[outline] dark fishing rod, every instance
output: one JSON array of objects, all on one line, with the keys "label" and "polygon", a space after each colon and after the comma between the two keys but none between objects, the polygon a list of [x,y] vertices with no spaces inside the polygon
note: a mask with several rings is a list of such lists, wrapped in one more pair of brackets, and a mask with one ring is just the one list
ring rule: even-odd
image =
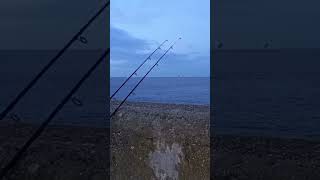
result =
[{"label": "dark fishing rod", "polygon": [[73,95],[75,93],[76,93],[81,86],[95,70],[105,59],[106,57],[110,52],[110,48],[109,47],[95,63],[86,73],[78,82],[62,101],[56,107],[48,117],[40,126],[35,132],[22,147],[14,156],[5,167],[1,170],[0,175],[0,179],[3,179],[5,175],[9,172],[9,170],[13,168],[15,164],[19,161],[23,154],[30,146],[41,134],[45,128],[50,122],[59,112],[70,99]]},{"label": "dark fishing rod", "polygon": [[165,40],[162,44],[157,47],[150,55],[146,58],[134,72],[125,80],[122,84],[113,94],[110,98],[111,99],[116,95],[118,91],[122,88],[133,75],[136,74],[137,71],[144,65],[147,60],[151,59],[151,57],[157,50],[161,49],[161,47],[164,43],[168,41],[169,40]]},{"label": "dark fishing rod", "polygon": [[74,37],[58,52],[56,56],[52,58],[49,62],[36,76],[16,97],[6,108],[5,110],[1,112],[0,116],[0,120],[2,120],[15,106],[24,96],[37,82],[44,74],[65,52],[81,35],[93,22],[97,17],[101,15],[104,10],[110,5],[110,0],[82,27],[78,33],[76,33]]},{"label": "dark fishing rod", "polygon": [[156,62],[143,77],[130,92],[125,98],[119,105],[111,115],[110,118],[114,116],[119,109],[125,102],[127,99],[134,91],[145,78],[152,70],[160,61],[170,50],[171,49],[173,49],[173,47],[176,43],[177,41],[181,39],[182,38],[178,38],[166,51]]}]

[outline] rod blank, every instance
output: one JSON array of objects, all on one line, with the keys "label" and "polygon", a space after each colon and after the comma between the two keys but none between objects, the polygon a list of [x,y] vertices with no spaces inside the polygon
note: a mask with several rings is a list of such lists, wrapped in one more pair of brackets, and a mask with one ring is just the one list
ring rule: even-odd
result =
[{"label": "rod blank", "polygon": [[178,38],[166,51],[156,62],[143,77],[136,85],[129,93],[125,98],[118,106],[111,115],[110,118],[112,118],[117,112],[120,108],[125,102],[128,98],[140,84],[145,78],[153,69],[167,53],[171,50],[178,40],[182,39],[180,38]]},{"label": "rod blank", "polygon": [[35,78],[31,80],[31,81],[16,97],[6,108],[5,110],[1,112],[0,116],[0,120],[7,116],[7,115],[16,105],[25,95],[37,82],[46,72],[46,71],[50,69],[54,64],[65,52],[74,42],[78,40],[78,39],[87,28],[93,23],[96,18],[100,16],[105,9],[110,5],[110,1],[108,1],[89,21],[84,25],[64,47],[60,50],[54,58],[50,60],[48,64],[37,74]]},{"label": "rod blank", "polygon": [[137,73],[136,72],[144,65],[147,60],[151,60],[151,56],[158,50],[162,48],[161,47],[164,43],[168,41],[169,40],[166,40],[161,44],[147,57],[139,66],[124,82],[122,84],[112,95],[110,98],[110,101],[118,92],[129,80],[133,75],[137,75]]},{"label": "rod blank", "polygon": [[60,103],[56,107],[48,117],[40,126],[35,132],[22,147],[14,156],[9,162],[0,172],[0,179],[2,179],[15,165],[21,158],[22,156],[36,139],[39,137],[46,127],[51,121],[60,111],[64,106],[72,97],[74,93],[78,91],[78,90],[85,81],[94,71],[103,61],[110,52],[110,51],[109,47],[95,63],[86,73],[78,82],[74,87]]}]

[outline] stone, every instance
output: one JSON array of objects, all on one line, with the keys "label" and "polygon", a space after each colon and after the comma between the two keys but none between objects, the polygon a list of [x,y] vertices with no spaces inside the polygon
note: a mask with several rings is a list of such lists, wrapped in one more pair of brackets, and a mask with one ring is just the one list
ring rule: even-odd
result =
[{"label": "stone", "polygon": [[36,163],[31,164],[28,168],[28,172],[32,174],[35,174],[38,170],[40,167],[40,165]]}]

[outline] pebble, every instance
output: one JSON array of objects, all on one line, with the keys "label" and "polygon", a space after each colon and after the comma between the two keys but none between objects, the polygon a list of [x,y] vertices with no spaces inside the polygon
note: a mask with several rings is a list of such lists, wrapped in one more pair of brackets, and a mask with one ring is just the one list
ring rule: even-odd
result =
[{"label": "pebble", "polygon": [[98,174],[94,174],[91,178],[91,180],[105,180],[106,178],[106,174],[102,173],[96,173]]},{"label": "pebble", "polygon": [[31,164],[28,168],[29,173],[33,174],[37,172],[36,171],[40,168],[40,165],[36,163],[32,163],[34,164]]}]

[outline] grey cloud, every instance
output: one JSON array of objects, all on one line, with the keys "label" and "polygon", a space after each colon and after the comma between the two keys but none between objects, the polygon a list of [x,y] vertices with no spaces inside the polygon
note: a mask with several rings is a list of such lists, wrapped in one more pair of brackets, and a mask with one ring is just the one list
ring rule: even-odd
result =
[{"label": "grey cloud", "polygon": [[130,52],[134,51],[135,52],[139,50],[145,50],[149,49],[151,44],[148,41],[136,38],[132,36],[127,32],[121,29],[113,27],[111,27],[110,36],[110,44],[112,48],[112,51],[121,51],[122,53],[125,52]]},{"label": "grey cloud", "polygon": [[[137,51],[146,50],[152,51],[154,50],[150,47],[154,44],[148,41],[134,37],[124,30],[115,27],[111,27],[111,58],[113,62],[111,65],[111,76],[128,76],[150,53],[137,53]],[[185,54],[178,54],[173,51],[172,51],[167,54],[165,58],[161,62],[159,68],[157,68],[149,75],[154,76],[176,76],[180,75],[189,76],[209,76],[210,69],[208,65],[210,60],[209,55],[204,55],[196,52]],[[144,74],[155,62],[164,52],[166,50],[162,50],[156,53],[150,62],[146,63],[146,67],[141,68],[143,73],[139,73],[140,76]],[[157,46],[159,43],[157,41]]]}]

